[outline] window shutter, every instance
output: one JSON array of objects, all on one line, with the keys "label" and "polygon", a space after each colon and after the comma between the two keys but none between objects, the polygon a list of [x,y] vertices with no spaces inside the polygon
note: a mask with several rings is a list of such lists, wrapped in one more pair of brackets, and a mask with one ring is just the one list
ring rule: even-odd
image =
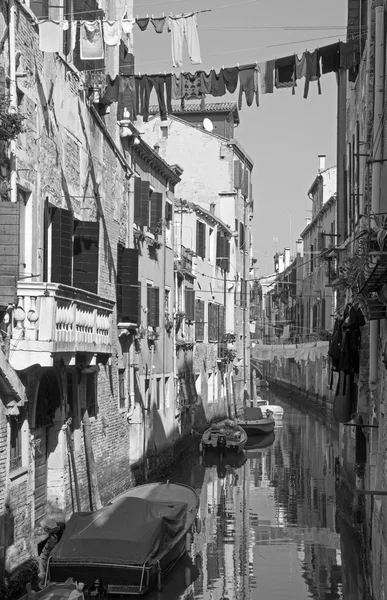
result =
[{"label": "window shutter", "polygon": [[216,250],[216,265],[220,267],[222,266],[222,262],[221,258],[223,255],[223,241],[224,237],[223,234],[219,231],[217,231]]},{"label": "window shutter", "polygon": [[240,250],[245,250],[245,232],[244,225],[241,221],[239,224],[239,244]]},{"label": "window shutter", "polygon": [[225,330],[225,308],[222,304],[217,306],[218,310],[218,341],[222,341],[224,336]]},{"label": "window shutter", "polygon": [[196,254],[202,258],[205,258],[206,250],[206,228],[205,224],[199,221],[197,221],[196,240]]},{"label": "window shutter", "polygon": [[170,221],[172,220],[173,212],[172,207],[172,203],[171,203],[167,201],[165,203],[165,219],[166,221]]},{"label": "window shutter", "polygon": [[134,223],[139,226],[141,225],[141,185],[142,183],[140,178],[136,177],[135,176],[134,185]]},{"label": "window shutter", "polygon": [[218,338],[218,312],[217,305],[213,304],[214,303],[209,303],[208,308],[208,319],[209,337],[208,342],[216,342]]},{"label": "window shutter", "polygon": [[241,191],[243,196],[248,197],[249,185],[249,172],[247,168],[245,166],[245,168],[243,171],[242,187]]},{"label": "window shutter", "polygon": [[227,258],[225,262],[225,266],[224,268],[226,272],[229,272],[230,258],[230,241],[225,238],[224,244],[225,242],[225,252],[224,256],[228,257]]},{"label": "window shutter", "polygon": [[16,283],[19,273],[19,213],[20,206],[18,203],[0,202],[0,254],[1,258],[0,265],[0,299],[3,304],[13,303],[16,299]]},{"label": "window shutter", "polygon": [[[72,279],[73,243],[73,216],[71,212],[67,210],[55,207],[51,207],[51,224],[52,238],[51,261],[51,281],[70,286],[73,284]],[[74,287],[82,287],[78,285],[74,283]],[[74,260],[74,269],[75,267],[75,258]]]},{"label": "window shutter", "polygon": [[195,337],[196,341],[204,341],[204,301],[198,299],[196,300],[195,315]]},{"label": "window shutter", "polygon": [[241,188],[242,182],[242,165],[239,160],[235,160],[234,163],[234,188],[238,189]]},{"label": "window shutter", "polygon": [[159,327],[159,291],[160,291],[158,287],[154,287],[148,286],[147,290],[148,300],[148,325],[152,327]]},{"label": "window shutter", "polygon": [[149,220],[150,198],[150,186],[148,181],[141,181],[141,216],[140,225],[149,227]]},{"label": "window shutter", "polygon": [[93,293],[97,294],[98,290],[98,275],[99,253],[99,222],[94,222],[74,221],[73,264],[73,286]]},{"label": "window shutter", "polygon": [[119,244],[117,255],[117,314],[119,322],[140,324],[141,289],[138,278],[138,250],[126,248]]},{"label": "window shutter", "polygon": [[151,195],[151,204],[150,225],[150,229],[154,232],[157,228],[161,229],[162,213],[163,197],[163,193],[153,192]]},{"label": "window shutter", "polygon": [[187,320],[193,321],[195,318],[195,291],[192,289],[185,289],[185,315]]}]

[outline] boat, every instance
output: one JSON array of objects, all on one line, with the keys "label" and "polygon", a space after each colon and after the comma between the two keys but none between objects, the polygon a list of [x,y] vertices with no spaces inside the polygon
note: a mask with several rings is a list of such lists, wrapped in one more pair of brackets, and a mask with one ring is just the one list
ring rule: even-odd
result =
[{"label": "boat", "polygon": [[275,432],[273,431],[265,435],[255,436],[249,437],[247,443],[245,447],[245,452],[248,458],[258,457],[262,454],[266,452],[274,443],[275,439]]},{"label": "boat", "polygon": [[214,423],[203,433],[201,443],[201,449],[204,454],[208,451],[215,450],[222,454],[230,452],[241,453],[247,441],[247,437],[246,432],[242,429],[237,422],[230,419],[226,419],[216,423]]},{"label": "boat", "polygon": [[283,417],[284,412],[283,407],[274,404],[270,404],[268,400],[265,400],[260,397],[257,397],[256,404],[257,406],[261,408],[261,409],[264,414],[266,410],[271,412],[274,419],[282,419]]},{"label": "boat", "polygon": [[83,584],[79,584],[70,578],[63,583],[51,583],[39,591],[33,591],[31,588],[31,584],[26,584],[27,594],[23,595],[20,600],[77,600],[75,599],[84,600],[83,588]]},{"label": "boat", "polygon": [[46,580],[52,582],[64,582],[70,577],[85,584],[85,590],[90,594],[90,590],[101,585],[108,595],[144,595],[153,587],[161,588],[163,578],[173,567],[191,545],[191,533],[195,530],[200,531],[200,521],[197,516],[199,505],[199,497],[194,489],[186,485],[166,482],[167,483],[153,483],[137,486],[119,496],[105,507],[93,512],[79,512],[72,515],[67,523],[62,538],[53,550],[48,562]]},{"label": "boat", "polygon": [[238,419],[238,423],[245,431],[249,435],[266,434],[274,430],[275,423],[274,419],[269,412],[270,416],[264,416],[260,407],[245,407],[242,417]]}]

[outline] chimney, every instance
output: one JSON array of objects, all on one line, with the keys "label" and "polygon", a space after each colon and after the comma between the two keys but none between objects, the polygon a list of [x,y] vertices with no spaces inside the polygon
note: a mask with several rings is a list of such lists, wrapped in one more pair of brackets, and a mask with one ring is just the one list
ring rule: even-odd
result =
[{"label": "chimney", "polygon": [[284,268],[286,269],[290,264],[290,248],[284,248]]},{"label": "chimney", "polygon": [[296,252],[297,256],[303,257],[303,241],[302,239],[298,239],[296,242]]},{"label": "chimney", "polygon": [[215,208],[216,204],[214,203],[210,203],[210,213],[213,215],[215,215]]},{"label": "chimney", "polygon": [[320,173],[325,170],[325,163],[326,155],[318,155],[319,161],[319,173]]}]

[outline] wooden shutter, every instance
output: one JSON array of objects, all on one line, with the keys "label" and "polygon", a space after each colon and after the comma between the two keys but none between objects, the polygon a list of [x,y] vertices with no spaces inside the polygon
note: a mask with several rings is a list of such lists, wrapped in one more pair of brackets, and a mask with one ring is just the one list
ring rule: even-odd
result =
[{"label": "wooden shutter", "polygon": [[234,188],[238,189],[241,188],[242,184],[242,165],[240,161],[238,160],[234,160]]},{"label": "wooden shutter", "polygon": [[172,205],[173,204],[168,201],[166,201],[165,204],[165,219],[167,222],[172,220],[173,214]]},{"label": "wooden shutter", "polygon": [[196,238],[196,254],[202,258],[205,258],[206,248],[206,228],[205,224],[199,221],[197,221]]},{"label": "wooden shutter", "polygon": [[225,330],[225,308],[222,304],[217,306],[218,312],[218,341],[222,341],[224,336]]},{"label": "wooden shutter", "polygon": [[187,320],[193,321],[195,318],[195,291],[192,289],[185,289],[185,315]]},{"label": "wooden shutter", "polygon": [[224,256],[226,256],[227,257],[224,262],[224,270],[227,272],[229,272],[230,260],[230,242],[228,239],[224,238],[224,247],[225,251]]},{"label": "wooden shutter", "polygon": [[[72,277],[73,246],[73,216],[70,211],[51,206],[51,228],[52,234],[51,257],[51,281],[70,286],[73,284]],[[74,287],[81,287],[79,286],[74,284]]]},{"label": "wooden shutter", "polygon": [[137,250],[126,248],[119,244],[117,251],[117,312],[118,322],[140,324],[141,288],[138,278],[138,270],[139,256]]},{"label": "wooden shutter", "polygon": [[141,211],[141,218],[140,225],[148,227],[149,223],[150,199],[150,186],[148,181],[141,181],[141,205],[140,209]]},{"label": "wooden shutter", "polygon": [[163,202],[163,193],[153,192],[150,197],[151,198],[150,217],[150,229],[153,233],[157,228],[161,229],[162,214]]},{"label": "wooden shutter", "polygon": [[214,303],[209,303],[208,308],[208,325],[209,337],[208,342],[216,342],[218,338],[218,312],[217,305],[213,304]]},{"label": "wooden shutter", "polygon": [[148,315],[148,326],[155,327],[159,327],[159,288],[157,287],[148,286],[147,291]]},{"label": "wooden shutter", "polygon": [[134,184],[134,223],[139,226],[141,225],[141,185],[142,183],[140,178],[139,177],[135,177]]},{"label": "wooden shutter", "polygon": [[204,341],[204,301],[197,299],[195,309],[195,337],[196,341]]},{"label": "wooden shutter", "polygon": [[243,196],[248,197],[249,187],[249,172],[247,168],[245,166],[245,168],[243,171],[242,187],[241,191]]},{"label": "wooden shutter", "polygon": [[98,276],[99,254],[99,222],[94,222],[74,221],[73,266],[73,286],[96,294],[98,293]]},{"label": "wooden shutter", "polygon": [[222,266],[222,261],[221,257],[223,257],[223,241],[224,237],[222,233],[223,232],[217,231],[216,248],[216,265],[220,267]]},{"label": "wooden shutter", "polygon": [[244,225],[241,221],[239,224],[239,244],[240,250],[245,250],[245,230]]},{"label": "wooden shutter", "polygon": [[17,203],[4,202],[0,201],[0,304],[6,304],[13,303],[16,299],[16,284],[19,272],[19,225],[20,205]]}]

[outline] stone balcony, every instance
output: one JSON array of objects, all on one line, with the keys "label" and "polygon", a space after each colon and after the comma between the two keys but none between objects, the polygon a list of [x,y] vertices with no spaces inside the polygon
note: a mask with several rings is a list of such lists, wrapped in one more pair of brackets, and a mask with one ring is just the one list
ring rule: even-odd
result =
[{"label": "stone balcony", "polygon": [[18,304],[14,310],[9,362],[17,370],[25,369],[36,363],[46,367],[53,366],[55,355],[64,354],[67,358],[67,364],[73,364],[75,360],[75,353],[112,354],[112,315],[114,303],[89,292],[60,284],[39,282],[34,283],[18,282],[17,290]]}]

